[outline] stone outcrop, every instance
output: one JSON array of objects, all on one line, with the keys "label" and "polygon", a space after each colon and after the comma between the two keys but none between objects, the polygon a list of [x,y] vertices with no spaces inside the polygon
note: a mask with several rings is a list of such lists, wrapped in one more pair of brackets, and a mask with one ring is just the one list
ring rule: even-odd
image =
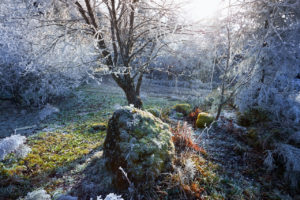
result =
[{"label": "stone outcrop", "polygon": [[162,172],[172,169],[172,161],[174,154],[174,145],[171,139],[172,135],[168,125],[157,118],[150,113],[131,107],[126,106],[117,110],[109,121],[107,135],[104,144],[104,156],[106,160],[106,168],[114,173],[113,183],[117,190],[127,189],[129,185],[128,182],[119,168],[120,167],[126,172],[129,180],[134,184],[135,188],[144,189],[149,189]]}]

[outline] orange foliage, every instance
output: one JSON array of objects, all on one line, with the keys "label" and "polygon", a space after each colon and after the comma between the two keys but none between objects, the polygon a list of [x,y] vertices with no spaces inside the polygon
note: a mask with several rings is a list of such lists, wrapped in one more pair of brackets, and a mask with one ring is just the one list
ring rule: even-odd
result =
[{"label": "orange foliage", "polygon": [[193,182],[191,185],[191,187],[190,187],[193,192],[194,192],[196,197],[199,198],[200,198],[201,193],[205,190],[204,188],[199,186],[199,184]]},{"label": "orange foliage", "polygon": [[200,109],[196,107],[197,108],[193,108],[195,109],[190,113],[189,114],[187,118],[187,121],[192,124],[194,128],[196,127],[196,123],[198,114],[202,111]]},{"label": "orange foliage", "polygon": [[182,126],[178,121],[177,127],[174,129],[171,128],[172,134],[173,132],[172,140],[177,150],[183,151],[187,149],[196,150],[194,151],[200,152],[204,154],[206,153],[204,149],[198,146],[194,141],[192,137],[192,132],[191,128],[188,127],[186,121]]},{"label": "orange foliage", "polygon": [[194,182],[190,185],[188,185],[182,184],[181,187],[185,192],[187,196],[191,198],[188,199],[197,199],[202,200],[203,198],[202,199],[201,195],[205,189],[204,188],[199,186],[200,185]]}]

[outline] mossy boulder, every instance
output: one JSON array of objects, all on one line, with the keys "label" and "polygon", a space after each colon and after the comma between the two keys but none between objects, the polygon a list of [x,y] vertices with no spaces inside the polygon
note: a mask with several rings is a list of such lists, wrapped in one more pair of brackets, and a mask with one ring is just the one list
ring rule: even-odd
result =
[{"label": "mossy boulder", "polygon": [[104,144],[104,156],[106,160],[106,168],[115,174],[113,178],[113,183],[117,190],[123,190],[128,188],[128,182],[124,177],[119,167],[122,167],[127,174],[130,181],[133,182],[136,188],[144,190],[149,190],[154,184],[156,180],[162,172],[167,171],[172,169],[172,162],[174,155],[174,145],[171,139],[172,135],[168,125],[150,113],[134,108],[126,106],[116,111],[113,115],[108,124],[107,135]]},{"label": "mossy boulder", "polygon": [[210,125],[214,120],[214,118],[209,114],[204,112],[200,112],[198,115],[196,122],[196,126],[199,128],[205,128],[205,127]]},{"label": "mossy boulder", "polygon": [[187,116],[192,110],[191,106],[188,104],[178,104],[174,106],[174,110],[179,113],[181,113],[185,116]]}]

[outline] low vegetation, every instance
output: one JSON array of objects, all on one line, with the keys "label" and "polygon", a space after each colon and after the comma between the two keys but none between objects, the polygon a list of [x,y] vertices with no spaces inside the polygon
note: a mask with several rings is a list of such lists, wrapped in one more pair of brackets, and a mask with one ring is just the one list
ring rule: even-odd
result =
[{"label": "low vegetation", "polygon": [[[232,151],[238,156],[254,152],[258,155],[253,164],[248,165],[248,170],[244,172],[240,171],[246,177],[252,177],[255,181],[247,181],[245,177],[243,181],[230,177],[230,170],[220,163],[215,161],[211,152],[199,144],[198,135],[195,135],[195,129],[209,127],[214,118],[211,114],[205,113],[198,108],[192,110],[190,105],[177,101],[168,101],[162,98],[148,97],[145,101],[145,110],[171,124],[172,140],[175,146],[175,157],[173,161],[173,170],[161,174],[151,195],[164,199],[254,199],[263,198],[274,199],[289,198],[284,191],[288,189],[288,184],[291,180],[295,189],[298,182],[291,178],[293,168],[286,168],[283,161],[291,158],[285,156],[283,149],[288,146],[278,146],[278,142],[290,142],[293,146],[298,141],[294,139],[288,139],[284,136],[291,133],[276,126],[266,111],[258,109],[252,109],[246,112],[237,114],[236,120],[229,118],[221,117],[222,124],[213,125],[238,140]],[[91,176],[90,171],[85,171],[95,153],[101,157],[103,144],[108,126],[108,120],[115,109],[125,103],[119,93],[97,93],[91,88],[83,88],[79,98],[85,102],[84,106],[71,109],[76,102],[68,98],[68,104],[62,103],[67,106],[59,113],[46,118],[47,129],[27,138],[25,143],[31,150],[25,158],[18,158],[12,151],[0,164],[1,179],[0,190],[1,195],[7,199],[13,199],[26,196],[27,193],[39,188],[44,188],[46,192],[53,197],[75,189],[76,184],[80,183],[84,176]],[[276,185],[279,181],[278,177],[286,177],[287,181],[277,188],[283,191],[278,194],[268,188],[270,184]],[[184,114],[183,122],[174,122],[172,110]],[[120,193],[125,199],[130,197],[126,190]],[[258,171],[256,167],[259,162],[262,167],[263,163],[266,166]],[[270,174],[274,174],[271,183],[267,183]],[[266,151],[271,152],[264,161]],[[235,123],[248,127],[243,128]],[[259,177],[263,172],[268,174]],[[213,128],[209,131],[219,131]],[[289,173],[282,173],[287,169]],[[297,177],[297,173],[292,176]]]}]

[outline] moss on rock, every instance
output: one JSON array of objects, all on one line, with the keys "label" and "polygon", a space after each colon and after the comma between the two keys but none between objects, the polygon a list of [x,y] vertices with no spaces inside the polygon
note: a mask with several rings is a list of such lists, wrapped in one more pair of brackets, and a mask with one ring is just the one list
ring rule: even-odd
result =
[{"label": "moss on rock", "polygon": [[192,110],[191,106],[188,104],[178,104],[174,106],[175,111],[181,113],[185,116],[187,116]]},{"label": "moss on rock", "polygon": [[103,123],[94,123],[88,126],[88,132],[93,133],[99,132],[101,131],[105,131],[107,128],[107,124],[102,122]]},{"label": "moss on rock", "polygon": [[147,109],[147,111],[154,115],[156,117],[160,117],[160,111],[159,110],[154,108],[149,108],[151,109]]},{"label": "moss on rock", "polygon": [[113,181],[116,188],[120,190],[127,189],[128,184],[118,167],[122,167],[127,174],[129,179],[140,189],[148,189],[152,187],[154,182],[162,172],[172,168],[172,161],[174,154],[174,145],[171,139],[172,135],[167,124],[164,123],[150,113],[135,108],[127,107],[123,107],[115,112],[109,121],[106,139],[104,145],[104,156],[106,159],[106,167],[115,174]]},{"label": "moss on rock", "polygon": [[202,113],[199,113],[197,118],[196,125],[199,128],[205,128],[205,127],[210,125],[213,121],[215,119],[209,114],[204,112],[200,112]]}]

